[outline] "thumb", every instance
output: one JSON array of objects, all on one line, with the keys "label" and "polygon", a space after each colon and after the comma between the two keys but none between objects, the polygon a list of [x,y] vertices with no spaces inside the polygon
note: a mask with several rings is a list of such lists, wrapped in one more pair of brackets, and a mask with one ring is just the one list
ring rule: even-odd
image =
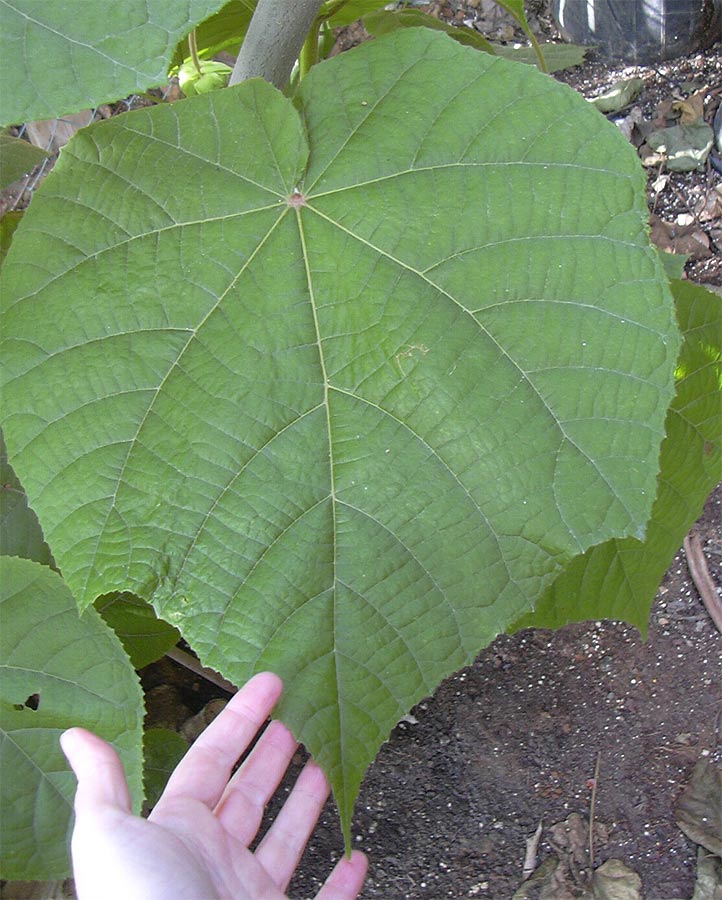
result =
[{"label": "thumb", "polygon": [[131,813],[131,801],[123,766],[115,750],[106,742],[92,733],[81,728],[73,728],[64,732],[60,738],[61,747],[76,776],[78,783],[75,800],[75,812],[78,819],[107,810],[108,807],[124,812]]}]

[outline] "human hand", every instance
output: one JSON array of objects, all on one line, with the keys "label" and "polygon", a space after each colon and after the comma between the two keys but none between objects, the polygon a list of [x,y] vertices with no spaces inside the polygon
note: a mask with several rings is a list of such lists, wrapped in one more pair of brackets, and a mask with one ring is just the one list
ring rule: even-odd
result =
[{"label": "human hand", "polygon": [[[231,776],[232,769],[267,718],[282,692],[282,681],[274,674],[261,672],[240,689],[220,715],[205,730],[178,765],[148,820],[133,815],[124,770],[115,750],[102,739],[81,728],[71,728],[61,736],[61,746],[78,780],[72,850],[75,883],[79,900],[259,900],[281,900],[330,791],[322,770],[312,761],[305,766],[285,804],[254,853],[247,849],[261,824],[264,807],[277,788],[298,745],[286,727],[276,720],[270,724],[238,771]],[[355,900],[363,885],[367,865],[365,855],[355,850],[350,857],[341,859],[317,895],[317,900]]]}]

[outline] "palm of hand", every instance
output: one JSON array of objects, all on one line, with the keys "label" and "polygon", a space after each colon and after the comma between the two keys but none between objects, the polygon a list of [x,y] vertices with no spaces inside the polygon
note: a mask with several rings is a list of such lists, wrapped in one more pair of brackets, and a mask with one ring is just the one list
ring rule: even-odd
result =
[{"label": "palm of hand", "polygon": [[[260,827],[265,805],[277,788],[297,745],[289,731],[279,721],[270,724],[240,769],[230,777],[238,756],[246,749],[280,695],[281,683],[277,677],[264,672],[250,681],[193,745],[173,774],[160,800],[147,820],[132,815],[124,772],[115,751],[98,737],[76,728],[63,735],[63,747],[79,779],[75,804],[76,822],[72,845],[76,886],[80,900],[123,898],[163,900],[281,900],[329,792],[328,784],[319,766],[308,762],[280,813],[254,852],[247,849]],[[366,865],[364,854],[356,853],[339,863],[317,896],[318,900],[354,900],[362,886]]]}]

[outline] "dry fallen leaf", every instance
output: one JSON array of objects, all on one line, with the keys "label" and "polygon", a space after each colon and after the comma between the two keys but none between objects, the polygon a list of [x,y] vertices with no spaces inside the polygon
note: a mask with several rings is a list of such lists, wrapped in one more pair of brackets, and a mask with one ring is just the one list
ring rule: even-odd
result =
[{"label": "dry fallen leaf", "polygon": [[593,900],[642,900],[641,888],[642,882],[638,874],[626,866],[620,859],[609,859],[594,872],[592,883],[592,894]]},{"label": "dry fallen leaf", "polygon": [[181,735],[191,744],[220,713],[226,707],[228,700],[218,698],[210,701],[196,714],[185,721],[179,730]]},{"label": "dry fallen leaf", "polygon": [[706,91],[700,90],[683,99],[674,101],[672,105],[672,110],[680,113],[680,124],[691,124],[704,118],[704,103]]},{"label": "dry fallen leaf", "polygon": [[628,78],[616,82],[609,90],[589,101],[603,113],[618,112],[631,104],[639,95],[644,85],[644,80],[640,78]]},{"label": "dry fallen leaf", "polygon": [[697,874],[694,893],[691,900],[722,900],[722,859],[707,852],[703,847],[698,847],[697,860]]},{"label": "dry fallen leaf", "polygon": [[715,763],[710,757],[704,757],[699,760],[687,785],[677,805],[676,814],[678,827],[693,841],[712,853],[722,858],[722,765]]},{"label": "dry fallen leaf", "polygon": [[66,145],[75,132],[91,123],[94,118],[94,112],[90,108],[76,113],[68,114],[60,118],[27,123],[26,130],[30,142],[35,145],[54,153]]},{"label": "dry fallen leaf", "polygon": [[632,136],[634,129],[643,121],[643,112],[641,107],[635,106],[630,111],[622,120],[616,122],[617,126],[628,141],[632,141]]},{"label": "dry fallen leaf", "polygon": [[685,172],[703,167],[713,145],[713,132],[711,127],[702,121],[698,121],[693,124],[681,124],[655,131],[648,135],[646,139],[649,146],[654,151],[665,159],[667,167],[670,171]]},{"label": "dry fallen leaf", "polygon": [[703,197],[701,197],[695,205],[694,210],[695,215],[700,222],[708,222],[722,216],[722,184],[714,187]]},{"label": "dry fallen leaf", "polygon": [[686,255],[694,259],[705,259],[714,255],[709,244],[709,238],[696,224],[681,226],[676,223],[664,221],[653,213],[650,217],[650,236],[653,243],[664,252],[676,254]]}]

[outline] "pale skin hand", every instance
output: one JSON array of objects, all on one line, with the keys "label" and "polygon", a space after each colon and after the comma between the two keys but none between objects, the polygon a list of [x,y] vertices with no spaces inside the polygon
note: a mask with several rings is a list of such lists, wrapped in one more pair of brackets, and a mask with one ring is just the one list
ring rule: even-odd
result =
[{"label": "pale skin hand", "polygon": [[[196,741],[172,774],[164,793],[147,820],[133,815],[123,767],[115,751],[104,741],[84,729],[72,728],[61,736],[61,745],[78,779],[72,851],[77,895],[82,900],[281,900],[330,791],[321,768],[309,761],[273,824],[253,854],[248,848],[260,825],[264,807],[277,788],[298,745],[282,723],[272,721],[241,768],[231,777],[234,765],[258,732],[280,696],[282,685],[278,676],[263,672],[250,680]],[[365,855],[355,850],[350,858],[341,859],[317,895],[317,900],[355,900],[363,886],[367,864]]]}]

